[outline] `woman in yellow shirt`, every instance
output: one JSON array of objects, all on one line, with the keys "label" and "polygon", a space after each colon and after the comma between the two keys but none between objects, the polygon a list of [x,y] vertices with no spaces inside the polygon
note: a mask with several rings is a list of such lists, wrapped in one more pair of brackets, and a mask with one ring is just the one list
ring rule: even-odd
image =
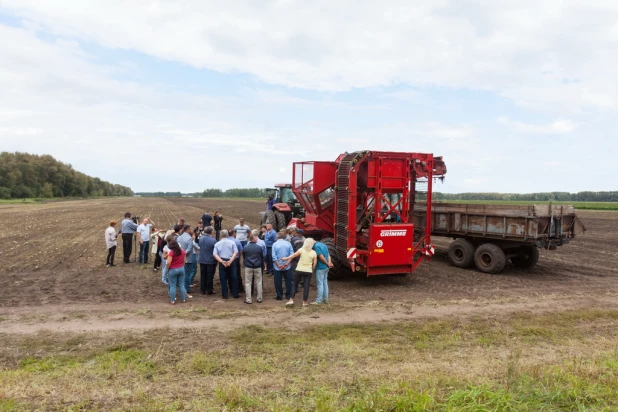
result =
[{"label": "woman in yellow shirt", "polygon": [[315,241],[311,238],[307,238],[300,249],[292,255],[281,259],[287,261],[299,257],[299,261],[294,274],[294,282],[290,300],[285,305],[293,305],[295,294],[301,279],[302,278],[304,282],[303,291],[303,306],[308,306],[308,302],[310,282],[313,272],[317,264],[317,255],[313,248]]}]

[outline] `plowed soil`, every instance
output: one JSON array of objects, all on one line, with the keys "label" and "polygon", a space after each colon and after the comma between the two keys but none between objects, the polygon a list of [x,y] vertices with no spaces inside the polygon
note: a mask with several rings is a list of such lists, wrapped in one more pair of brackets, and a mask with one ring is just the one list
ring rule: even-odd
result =
[{"label": "plowed soil", "polygon": [[[151,266],[123,265],[121,247],[116,254],[117,267],[105,268],[106,251],[103,234],[110,219],[120,220],[126,210],[142,217],[149,216],[160,227],[169,228],[181,217],[194,226],[205,210],[223,213],[225,229],[233,227],[241,216],[253,229],[259,221],[258,212],[266,208],[263,201],[169,198],[130,198],[52,202],[45,204],[0,206],[0,248],[2,288],[0,295],[0,314],[7,319],[34,313],[42,313],[46,316],[55,311],[77,310],[83,314],[130,308],[167,309],[167,287],[160,282],[160,272],[154,273]],[[414,274],[407,276],[388,276],[372,278],[354,277],[339,281],[330,281],[330,302],[344,306],[376,302],[380,304],[417,304],[422,302],[487,301],[507,301],[524,300],[528,303],[558,297],[566,299],[613,295],[618,288],[618,212],[581,211],[579,215],[587,227],[587,233],[555,251],[542,251],[539,263],[533,270],[527,271],[508,265],[502,274],[488,275],[472,270],[459,269],[449,264],[447,258],[449,239],[435,238],[437,252],[432,261],[422,265]],[[264,277],[264,304],[243,305],[243,299],[223,301],[217,296],[204,296],[196,294],[188,307],[214,311],[258,311],[282,306],[282,302],[274,300],[272,277]],[[313,284],[310,297],[315,297],[315,288]]]}]

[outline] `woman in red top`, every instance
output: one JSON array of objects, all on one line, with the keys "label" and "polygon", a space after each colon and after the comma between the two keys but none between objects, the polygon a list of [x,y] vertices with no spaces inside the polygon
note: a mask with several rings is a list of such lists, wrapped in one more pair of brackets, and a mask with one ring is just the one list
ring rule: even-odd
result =
[{"label": "woman in red top", "polygon": [[170,304],[175,304],[177,287],[179,288],[182,302],[186,302],[187,294],[184,284],[185,284],[185,272],[184,267],[185,263],[186,253],[179,245],[175,239],[172,239],[168,244],[169,251],[166,264],[168,268],[168,278],[169,288]]}]

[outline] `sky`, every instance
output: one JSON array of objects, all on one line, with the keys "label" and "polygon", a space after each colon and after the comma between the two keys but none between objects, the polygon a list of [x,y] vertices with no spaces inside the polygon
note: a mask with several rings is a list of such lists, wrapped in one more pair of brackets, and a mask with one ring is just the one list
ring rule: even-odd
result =
[{"label": "sky", "polygon": [[335,160],[340,153],[361,150],[425,152],[444,157],[449,173],[433,190],[445,192],[514,192],[618,190],[618,80],[618,1],[539,0],[325,1],[270,0],[180,1],[0,0],[0,150],[49,154],[87,174],[140,191],[201,191],[206,188],[265,187],[292,180],[293,161]]}]

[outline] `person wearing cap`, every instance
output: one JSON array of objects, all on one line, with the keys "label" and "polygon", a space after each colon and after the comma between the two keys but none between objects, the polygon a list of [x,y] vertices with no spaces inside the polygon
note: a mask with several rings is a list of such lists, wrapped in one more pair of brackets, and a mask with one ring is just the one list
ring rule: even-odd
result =
[{"label": "person wearing cap", "polygon": [[236,225],[233,230],[236,234],[236,237],[243,247],[247,245],[248,241],[248,237],[251,232],[251,230],[249,226],[244,224],[244,218],[240,218],[239,220],[239,224]]}]

